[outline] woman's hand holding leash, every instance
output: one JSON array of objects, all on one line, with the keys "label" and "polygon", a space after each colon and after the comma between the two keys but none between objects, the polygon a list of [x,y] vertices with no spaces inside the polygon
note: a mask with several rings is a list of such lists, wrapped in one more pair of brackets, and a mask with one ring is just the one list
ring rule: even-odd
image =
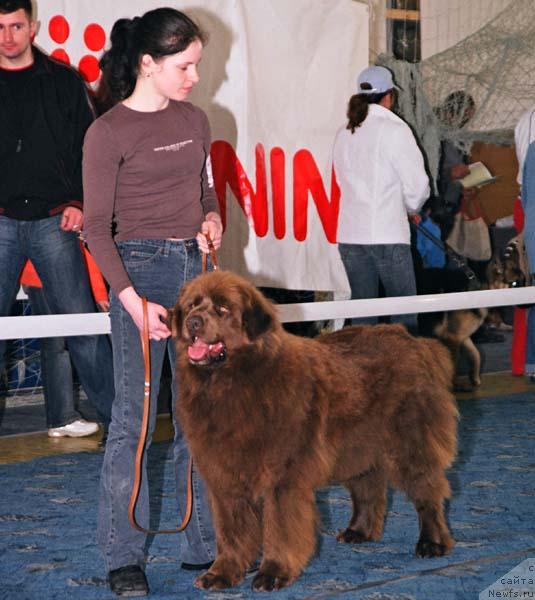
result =
[{"label": "woman's hand holding leash", "polygon": [[[172,333],[166,324],[162,319],[167,319],[168,315],[167,309],[156,303],[148,302],[147,306],[149,329],[149,339],[157,341],[168,338]],[[123,305],[131,316],[140,332],[143,332],[143,313],[142,300],[133,287],[128,287],[121,291],[118,296]]]},{"label": "woman's hand holding leash", "polygon": [[216,212],[211,212],[206,215],[205,220],[202,224],[200,233],[196,237],[200,250],[205,254],[210,254],[210,249],[206,237],[207,234],[212,241],[215,251],[220,247],[223,230],[222,222],[220,217]]}]

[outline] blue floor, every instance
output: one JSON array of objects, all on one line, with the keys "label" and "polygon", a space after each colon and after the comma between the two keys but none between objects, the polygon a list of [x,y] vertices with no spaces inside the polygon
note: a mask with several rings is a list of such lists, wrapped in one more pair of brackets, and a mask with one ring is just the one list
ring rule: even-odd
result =
[{"label": "blue floor", "polygon": [[[317,493],[323,522],[317,555],[294,585],[271,595],[278,600],[295,599],[353,598],[373,600],[475,599],[486,588],[525,559],[535,556],[535,397],[530,393],[460,402],[459,455],[449,477],[453,492],[447,515],[457,544],[449,556],[437,559],[417,559],[412,552],[418,536],[416,515],[411,505],[398,493],[391,494],[383,539],[379,542],[357,546],[342,545],[335,541],[336,530],[346,526],[350,513],[350,501],[343,487],[331,487]],[[103,454],[81,453],[43,458],[29,462],[0,466],[1,488],[0,505],[0,598],[12,600],[70,598],[83,600],[113,598],[105,583],[102,563],[94,541],[99,470]],[[224,600],[267,597],[250,591],[251,576],[237,588],[222,592],[199,592],[192,587],[193,574],[180,570],[175,550],[177,536],[156,536],[150,547],[147,571],[152,597],[166,599],[197,599]],[[173,486],[169,444],[156,444],[152,450],[153,512],[156,519],[162,514],[160,526],[175,524],[172,506]]]}]

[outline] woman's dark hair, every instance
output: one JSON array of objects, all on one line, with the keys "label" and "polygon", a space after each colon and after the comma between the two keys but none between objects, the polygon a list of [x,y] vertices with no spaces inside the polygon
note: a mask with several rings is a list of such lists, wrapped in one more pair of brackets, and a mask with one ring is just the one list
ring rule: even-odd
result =
[{"label": "woman's dark hair", "polygon": [[103,55],[100,61],[102,76],[96,96],[97,103],[101,110],[108,108],[127,97],[133,92],[138,74],[141,57],[145,54],[150,55],[154,60],[184,51],[194,40],[204,42],[205,36],[197,25],[186,14],[171,8],[159,8],[146,12],[143,16],[130,19],[119,19],[113,26],[110,37],[112,45]]},{"label": "woman's dark hair", "polygon": [[[377,104],[388,94],[393,92],[393,90],[389,90],[383,93],[363,94],[355,94],[349,100],[347,112],[348,123],[346,128],[351,130],[352,135],[355,131],[355,129],[359,127],[366,118],[368,113],[368,108],[370,104]],[[367,85],[372,86],[369,84],[364,83],[360,86],[365,90]]]}]

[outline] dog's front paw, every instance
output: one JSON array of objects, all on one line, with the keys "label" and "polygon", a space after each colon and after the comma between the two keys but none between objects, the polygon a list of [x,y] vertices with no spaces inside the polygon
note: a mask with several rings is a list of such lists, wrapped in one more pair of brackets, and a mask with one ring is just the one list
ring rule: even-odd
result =
[{"label": "dog's front paw", "polygon": [[233,584],[230,577],[220,574],[210,573],[212,572],[208,571],[195,579],[194,584],[196,588],[208,590],[213,589],[223,589],[227,588],[232,587]]},{"label": "dog's front paw", "polygon": [[430,558],[443,556],[449,552],[451,546],[447,544],[438,543],[425,539],[420,539],[417,544],[415,552],[418,557],[425,558]]},{"label": "dog's front paw", "polygon": [[252,584],[252,589],[255,591],[263,591],[268,592],[280,589],[287,586],[290,582],[290,578],[277,576],[262,572],[259,572],[254,578]]},{"label": "dog's front paw", "polygon": [[351,543],[355,544],[362,543],[370,541],[371,538],[365,535],[361,532],[357,531],[348,528],[340,531],[336,537],[337,541],[345,543]]}]

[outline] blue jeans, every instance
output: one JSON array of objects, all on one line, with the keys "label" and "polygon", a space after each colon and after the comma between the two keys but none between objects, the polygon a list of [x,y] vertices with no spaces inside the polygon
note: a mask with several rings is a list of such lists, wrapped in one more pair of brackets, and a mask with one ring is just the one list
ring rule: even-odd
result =
[{"label": "blue jeans", "polygon": [[[535,374],[535,306],[528,308],[526,339],[526,350],[525,369],[525,373],[529,375]],[[532,274],[532,281],[534,281],[535,275]]]},{"label": "blue jeans", "polygon": [[[83,417],[75,408],[74,381],[73,372],[70,356],[67,347],[66,339],[62,337],[40,338],[40,354],[41,374],[45,407],[47,428],[56,428],[73,422]],[[37,315],[47,315],[51,314],[42,288],[30,286],[24,286],[25,291],[29,298],[32,314]]]},{"label": "blue jeans", "polygon": [[[61,214],[53,217],[32,221],[20,221],[0,215],[0,271],[2,275],[2,284],[0,288],[0,317],[9,314],[19,286],[18,279],[24,264],[28,258],[32,261],[43,284],[43,290],[46,302],[52,314],[70,314],[94,312],[95,308],[85,264],[77,235],[60,229]],[[103,335],[65,337],[68,351],[79,377],[81,385],[95,408],[105,428],[109,425],[114,394],[111,348],[108,337]],[[67,421],[52,424],[56,426],[66,425]]]},{"label": "blue jeans", "polygon": [[[116,394],[101,475],[97,538],[105,559],[107,569],[111,570],[134,564],[143,566],[146,558],[147,535],[130,527],[127,511],[133,484],[135,455],[140,432],[143,409],[144,371],[139,331],[117,297],[112,293],[110,310]],[[166,240],[131,240],[117,243],[125,267],[138,294],[165,307],[173,308],[183,284],[201,272],[201,257],[195,240],[178,241]],[[189,454],[175,411],[175,351],[173,339],[150,342],[151,375],[150,415],[147,448],[150,444],[155,424],[159,383],[165,354],[169,353],[173,373],[172,398],[175,435],[173,448],[178,502],[177,522],[182,519],[186,503],[186,478]],[[182,561],[202,564],[215,558],[215,537],[204,485],[194,471],[193,493],[194,509],[191,520],[185,531],[179,535],[179,556]],[[149,496],[145,456],[143,462],[142,483],[136,509],[136,520],[142,527],[149,528]]]},{"label": "blue jeans", "polygon": [[[377,298],[379,293],[379,281],[383,286],[386,297],[407,296],[416,295],[416,286],[412,256],[409,244],[386,244],[368,245],[339,243],[339,249],[340,255],[348,278],[351,290],[351,299],[360,299]],[[407,315],[396,315],[391,317],[392,322],[402,323],[415,332],[417,328],[417,321],[415,313]],[[352,324],[377,323],[377,317],[363,317],[350,319]]]}]

